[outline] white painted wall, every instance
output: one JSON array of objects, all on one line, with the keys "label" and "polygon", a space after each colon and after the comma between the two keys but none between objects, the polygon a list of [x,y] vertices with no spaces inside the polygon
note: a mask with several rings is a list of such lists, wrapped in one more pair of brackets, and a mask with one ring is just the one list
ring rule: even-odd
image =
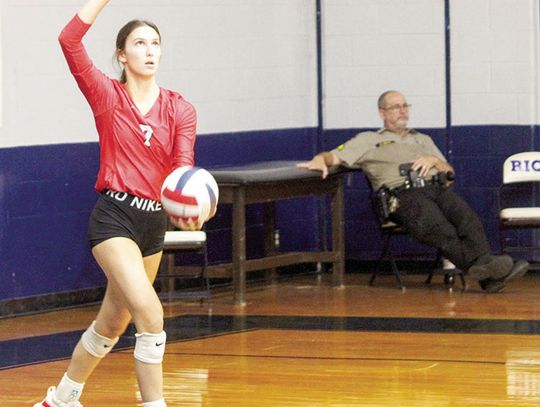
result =
[{"label": "white painted wall", "polygon": [[452,27],[451,34],[452,70],[452,108],[454,124],[539,124],[538,87],[540,78],[538,70],[538,49],[539,45],[538,32],[538,0],[453,0],[450,2]]},{"label": "white painted wall", "polygon": [[[177,90],[196,105],[199,115],[199,134],[317,126],[316,95],[315,0],[123,0],[115,0],[110,3],[87,36],[85,43],[97,66],[115,76],[112,60],[114,41],[118,29],[131,18],[145,17],[154,20],[162,30],[164,54],[159,80],[162,86]],[[389,88],[403,91],[413,105],[411,125],[417,127],[445,127],[445,97],[444,0],[323,0],[323,31],[324,119],[326,128],[378,127],[380,123],[375,104],[378,95]],[[538,0],[451,0],[451,70],[453,124],[540,124]],[[0,0],[2,43],[2,116],[0,132],[0,147],[93,141],[97,140],[90,111],[69,73],[56,39],[60,30],[84,0]]]},{"label": "white painted wall", "polygon": [[[413,105],[410,124],[415,127],[442,127],[446,125],[444,47],[444,0],[325,0],[324,5],[325,34],[324,79],[326,89],[325,112],[325,127],[330,128],[376,127],[380,124],[375,105],[377,96],[388,88],[402,90]],[[539,23],[538,0],[450,0],[451,43],[452,125],[536,124],[540,123]]]},{"label": "white painted wall", "polygon": [[327,0],[323,2],[324,28],[324,40],[325,128],[379,127],[381,123],[376,106],[377,97],[384,91],[394,89],[402,91],[413,106],[411,113],[411,125],[417,127],[445,126],[444,29],[444,2],[440,0]]},{"label": "white painted wall", "polygon": [[[164,54],[158,80],[160,85],[180,92],[197,107],[199,119],[198,134],[250,130],[317,126],[316,93],[315,2],[307,0],[113,0],[105,9],[86,37],[85,44],[96,65],[110,75],[117,76],[112,61],[116,33],[123,24],[133,18],[146,18],[155,22],[162,31]],[[57,42],[59,32],[84,1],[80,0],[1,0],[3,31],[4,124],[0,132],[0,147],[27,145],[97,141],[91,112],[70,74]]]}]

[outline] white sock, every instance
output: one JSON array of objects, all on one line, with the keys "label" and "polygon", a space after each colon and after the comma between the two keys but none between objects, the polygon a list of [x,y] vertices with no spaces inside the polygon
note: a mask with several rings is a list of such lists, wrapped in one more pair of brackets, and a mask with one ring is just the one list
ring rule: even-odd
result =
[{"label": "white sock", "polygon": [[56,389],[55,394],[55,398],[59,401],[66,403],[71,402],[78,401],[82,393],[84,383],[78,383],[70,379],[67,375],[66,372]]},{"label": "white sock", "polygon": [[442,267],[444,270],[448,270],[455,269],[456,267],[454,264],[447,259],[443,258],[442,261]]},{"label": "white sock", "polygon": [[160,399],[160,400],[144,403],[143,402],[143,407],[167,407],[164,399]]}]

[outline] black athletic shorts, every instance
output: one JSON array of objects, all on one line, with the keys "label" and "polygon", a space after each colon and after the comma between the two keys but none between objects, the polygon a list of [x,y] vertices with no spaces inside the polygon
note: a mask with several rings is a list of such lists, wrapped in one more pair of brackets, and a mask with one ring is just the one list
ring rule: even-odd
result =
[{"label": "black athletic shorts", "polygon": [[167,226],[167,218],[159,202],[141,198],[122,192],[106,190],[100,196],[90,216],[88,232],[88,238],[92,248],[105,240],[115,237],[125,237],[134,241],[140,249],[143,257],[162,252],[165,233]]}]

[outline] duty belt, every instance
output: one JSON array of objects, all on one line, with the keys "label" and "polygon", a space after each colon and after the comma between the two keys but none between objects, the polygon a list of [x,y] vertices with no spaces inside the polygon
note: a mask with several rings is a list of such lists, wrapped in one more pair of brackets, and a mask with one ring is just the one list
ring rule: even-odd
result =
[{"label": "duty belt", "polygon": [[407,182],[401,185],[394,188],[392,188],[388,191],[392,194],[396,194],[405,190],[412,189],[416,189],[423,188],[427,186],[436,185],[442,186],[441,183],[436,180],[426,179],[424,179],[422,185],[412,185],[411,183]]}]

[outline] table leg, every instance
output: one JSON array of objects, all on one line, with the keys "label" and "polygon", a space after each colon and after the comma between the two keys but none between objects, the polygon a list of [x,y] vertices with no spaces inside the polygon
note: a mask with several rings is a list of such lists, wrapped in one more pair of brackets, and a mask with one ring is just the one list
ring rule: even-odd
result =
[{"label": "table leg", "polygon": [[175,278],[167,278],[168,275],[175,275],[175,257],[174,252],[164,251],[163,256],[161,262],[159,266],[158,274],[156,280],[159,280],[160,294],[164,295],[165,293],[169,295],[175,291],[176,282]]},{"label": "table leg", "polygon": [[[264,202],[264,240],[265,256],[268,257],[273,256],[276,252],[276,241],[275,218],[275,201],[269,202]],[[273,284],[277,276],[276,268],[272,268],[265,271],[265,277],[267,284]]]},{"label": "table leg", "polygon": [[339,256],[333,263],[333,285],[337,287],[343,287],[344,281],[344,271],[345,267],[344,263],[345,256],[344,223],[344,193],[343,178],[341,177],[335,181],[338,183],[336,191],[332,195],[331,212],[332,210],[332,250]]},{"label": "table leg", "polygon": [[246,270],[245,271],[246,253],[245,206],[245,190],[242,186],[233,189],[232,218],[232,264],[233,268],[232,272],[234,299],[234,305],[245,306]]}]

